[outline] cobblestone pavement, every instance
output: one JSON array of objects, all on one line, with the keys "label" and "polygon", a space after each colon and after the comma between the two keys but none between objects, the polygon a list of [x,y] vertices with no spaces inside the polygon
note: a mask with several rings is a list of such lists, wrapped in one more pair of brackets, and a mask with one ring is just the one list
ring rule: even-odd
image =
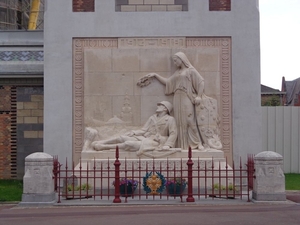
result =
[{"label": "cobblestone pavement", "polygon": [[300,204],[290,202],[281,204],[259,203],[251,203],[240,205],[190,205],[185,203],[174,205],[130,205],[108,206],[77,206],[75,207],[69,206],[36,207],[24,208],[13,205],[0,205],[0,225],[44,225],[48,224],[55,225],[61,224],[66,225],[84,225],[95,224],[100,225],[104,224],[115,225],[123,224],[138,225],[183,225],[202,225],[207,224],[212,225],[216,224],[229,225],[261,225],[266,225],[270,224],[275,225],[300,225]]}]

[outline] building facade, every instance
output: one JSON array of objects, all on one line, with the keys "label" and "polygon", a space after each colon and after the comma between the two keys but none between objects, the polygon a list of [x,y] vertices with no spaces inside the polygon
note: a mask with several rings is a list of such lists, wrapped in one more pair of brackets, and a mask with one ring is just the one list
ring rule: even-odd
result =
[{"label": "building facade", "polygon": [[[260,82],[259,13],[258,1],[238,0],[117,0],[113,1],[91,0],[82,1],[76,0],[53,0],[45,2],[44,32],[25,32],[23,41],[15,32],[0,32],[6,43],[0,53],[2,59],[1,84],[2,96],[11,96],[7,102],[3,101],[2,111],[3,121],[12,121],[10,127],[3,127],[1,132],[7,134],[3,141],[10,140],[10,147],[6,147],[2,157],[8,156],[8,151],[17,164],[8,160],[3,163],[3,168],[10,164],[15,166],[13,177],[22,177],[21,162],[27,154],[37,151],[43,151],[52,155],[57,155],[61,159],[67,158],[76,162],[79,159],[84,139],[84,130],[89,112],[85,110],[89,88],[85,86],[88,76],[107,73],[116,76],[124,74],[125,77],[159,68],[168,76],[170,61],[163,60],[171,56],[165,52],[185,51],[204,78],[207,84],[206,93],[216,98],[219,103],[221,122],[221,134],[226,156],[230,159],[237,159],[251,153],[261,152]],[[112,93],[113,99],[124,99],[124,93],[128,94],[134,106],[136,96],[154,101],[164,97],[164,93],[160,90],[159,95],[139,93],[134,85],[129,83],[123,93]],[[155,64],[160,58],[165,63],[155,67],[147,63],[139,66],[133,71],[136,64],[118,64],[118,59],[124,60],[129,55],[140,59],[144,53]],[[107,120],[106,113],[109,107],[116,108],[115,103],[97,107],[94,114]],[[142,124],[152,109],[146,103],[135,108],[147,108],[147,113],[138,113],[137,125]],[[119,90],[114,83],[106,83],[100,76],[99,87],[107,87],[107,93],[112,89]],[[13,51],[13,62],[5,61]],[[30,54],[30,60],[25,57]],[[164,70],[167,64],[168,69]]]}]

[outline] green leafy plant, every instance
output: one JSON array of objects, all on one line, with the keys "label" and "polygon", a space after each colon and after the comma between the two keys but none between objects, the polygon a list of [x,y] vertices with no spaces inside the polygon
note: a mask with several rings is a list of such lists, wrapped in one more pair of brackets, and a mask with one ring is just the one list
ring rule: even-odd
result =
[{"label": "green leafy plant", "polygon": [[230,191],[236,190],[236,188],[231,182],[228,186],[228,190],[232,190]]},{"label": "green leafy plant", "polygon": [[219,183],[215,183],[213,186],[213,189],[216,190],[223,190],[223,191],[227,189],[228,190],[231,191],[236,190],[234,191],[238,190],[236,188],[232,183],[228,184],[227,188],[225,188],[227,187],[223,185],[219,185]]},{"label": "green leafy plant", "polygon": [[82,183],[81,190],[90,190],[91,188],[92,187],[88,184],[84,183],[83,185]]},{"label": "green leafy plant", "polygon": [[85,190],[85,191],[87,190],[91,190],[92,188],[89,184],[83,183],[85,184],[75,186],[71,184],[67,186],[67,190],[69,191],[73,191],[74,189],[74,191]]},{"label": "green leafy plant", "polygon": [[213,186],[213,189],[216,190],[226,190],[226,187],[222,185],[219,185],[219,183],[215,183]]},{"label": "green leafy plant", "polygon": [[276,95],[272,95],[272,96],[266,99],[262,99],[261,105],[264,106],[279,106],[281,105],[280,96]]}]

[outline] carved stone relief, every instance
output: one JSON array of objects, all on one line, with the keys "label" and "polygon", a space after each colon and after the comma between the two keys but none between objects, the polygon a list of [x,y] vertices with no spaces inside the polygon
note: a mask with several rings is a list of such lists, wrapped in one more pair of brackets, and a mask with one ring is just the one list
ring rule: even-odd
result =
[{"label": "carved stone relief", "polygon": [[73,39],[73,80],[74,90],[73,94],[74,108],[73,124],[74,128],[73,154],[77,160],[84,144],[84,127],[92,127],[97,129],[101,139],[108,137],[112,134],[118,135],[123,132],[141,127],[155,111],[156,104],[163,100],[172,101],[172,96],[165,96],[164,86],[154,78],[149,85],[142,88],[136,85],[141,78],[151,72],[157,72],[164,77],[170,77],[175,71],[171,56],[180,51],[185,53],[194,67],[203,77],[205,81],[205,93],[212,99],[206,103],[210,104],[210,108],[216,108],[218,112],[202,111],[200,119],[210,114],[210,120],[216,120],[219,115],[220,139],[223,146],[222,150],[231,160],[232,148],[231,101],[231,67],[230,38],[113,38],[109,39],[97,38]]}]

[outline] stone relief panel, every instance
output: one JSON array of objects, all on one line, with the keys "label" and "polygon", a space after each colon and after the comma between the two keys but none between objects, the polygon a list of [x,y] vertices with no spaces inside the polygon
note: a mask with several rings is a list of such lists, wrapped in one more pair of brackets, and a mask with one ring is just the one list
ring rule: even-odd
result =
[{"label": "stone relief panel", "polygon": [[173,64],[172,57],[176,52],[184,52],[193,66],[201,75],[205,81],[204,93],[216,102],[206,103],[216,108],[220,123],[220,136],[223,146],[222,151],[231,159],[232,151],[231,100],[231,38],[200,38],[113,38],[109,39],[99,38],[78,38],[73,40],[73,80],[74,90],[73,94],[74,108],[73,124],[74,130],[73,152],[76,159],[82,150],[84,138],[84,128],[88,126],[95,127],[104,134],[105,126],[110,126],[111,133],[116,131],[111,126],[131,129],[143,126],[149,117],[155,113],[157,103],[164,100],[172,102],[173,97],[165,95],[165,86],[155,79],[150,80],[151,84],[143,87],[137,85],[139,79],[151,72],[158,72],[162,77],[169,78],[176,70]]}]

